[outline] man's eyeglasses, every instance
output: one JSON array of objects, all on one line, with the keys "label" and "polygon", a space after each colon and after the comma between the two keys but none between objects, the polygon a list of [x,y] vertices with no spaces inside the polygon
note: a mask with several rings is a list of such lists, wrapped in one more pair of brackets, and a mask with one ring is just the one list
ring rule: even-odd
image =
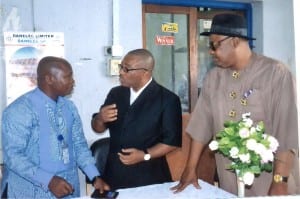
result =
[{"label": "man's eyeglasses", "polygon": [[131,71],[139,70],[143,70],[148,71],[148,69],[144,68],[128,68],[125,66],[121,64],[117,65],[119,66],[119,70],[123,70],[126,74],[127,73]]},{"label": "man's eyeglasses", "polygon": [[209,43],[209,47],[212,51],[216,51],[218,47],[219,48],[221,46],[222,42],[232,37],[229,36],[227,37],[225,37],[225,38],[215,42],[210,41]]}]

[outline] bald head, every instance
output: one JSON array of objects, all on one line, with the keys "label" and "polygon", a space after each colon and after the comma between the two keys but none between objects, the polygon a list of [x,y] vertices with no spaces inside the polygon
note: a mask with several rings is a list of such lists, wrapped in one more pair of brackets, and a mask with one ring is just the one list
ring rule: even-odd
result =
[{"label": "bald head", "polygon": [[149,69],[147,70],[152,71],[154,67],[155,63],[154,58],[151,52],[146,49],[136,49],[129,52],[128,52],[126,56],[135,56],[137,61],[141,63],[142,63],[144,68]]}]

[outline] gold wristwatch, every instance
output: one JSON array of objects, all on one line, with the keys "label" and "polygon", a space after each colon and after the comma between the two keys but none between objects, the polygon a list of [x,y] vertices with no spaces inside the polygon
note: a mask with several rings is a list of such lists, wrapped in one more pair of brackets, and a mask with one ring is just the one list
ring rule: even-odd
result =
[{"label": "gold wristwatch", "polygon": [[288,181],[288,177],[286,176],[282,176],[279,174],[275,174],[273,177],[274,182],[276,183],[287,182]]}]

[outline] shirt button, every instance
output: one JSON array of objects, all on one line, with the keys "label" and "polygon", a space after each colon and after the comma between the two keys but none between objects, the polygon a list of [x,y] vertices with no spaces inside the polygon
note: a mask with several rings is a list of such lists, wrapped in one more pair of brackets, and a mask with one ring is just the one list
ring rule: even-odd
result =
[{"label": "shirt button", "polygon": [[236,97],[236,92],[232,91],[231,90],[230,94],[229,94],[231,99],[235,99]]},{"label": "shirt button", "polygon": [[230,110],[228,115],[231,117],[235,117],[236,116],[236,112],[233,108],[233,110]]},{"label": "shirt button", "polygon": [[239,78],[240,74],[238,73],[240,72],[234,71],[233,70],[232,77],[235,79]]}]

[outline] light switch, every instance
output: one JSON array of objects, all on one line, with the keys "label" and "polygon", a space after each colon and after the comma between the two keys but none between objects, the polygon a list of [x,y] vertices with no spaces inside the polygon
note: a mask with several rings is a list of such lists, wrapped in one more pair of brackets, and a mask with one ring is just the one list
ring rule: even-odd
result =
[{"label": "light switch", "polygon": [[121,59],[119,58],[110,58],[108,61],[108,72],[110,76],[115,76],[119,75],[119,64],[121,63]]}]

